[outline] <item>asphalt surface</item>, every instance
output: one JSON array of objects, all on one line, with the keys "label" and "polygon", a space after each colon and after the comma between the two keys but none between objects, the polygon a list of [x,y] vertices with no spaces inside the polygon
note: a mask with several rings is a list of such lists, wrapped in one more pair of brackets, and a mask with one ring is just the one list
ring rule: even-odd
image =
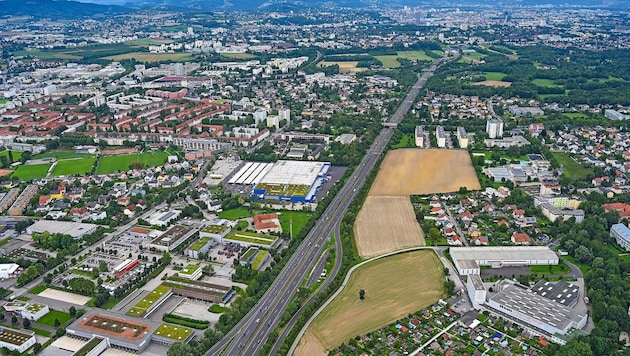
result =
[{"label": "asphalt surface", "polygon": [[[257,355],[272,331],[276,328],[287,306],[292,300],[303,280],[307,277],[323,251],[327,238],[334,234],[337,257],[333,269],[318,291],[323,289],[334,279],[341,265],[342,247],[339,228],[343,217],[347,209],[385,149],[395,131],[395,127],[384,127],[355,171],[329,205],[319,220],[306,237],[267,291],[259,301],[240,322],[205,354],[210,355]],[[399,123],[404,117],[427,80],[444,60],[440,59],[431,66],[414,85],[388,123]],[[272,349],[271,354],[275,353],[292,327],[299,313],[296,313]]]}]

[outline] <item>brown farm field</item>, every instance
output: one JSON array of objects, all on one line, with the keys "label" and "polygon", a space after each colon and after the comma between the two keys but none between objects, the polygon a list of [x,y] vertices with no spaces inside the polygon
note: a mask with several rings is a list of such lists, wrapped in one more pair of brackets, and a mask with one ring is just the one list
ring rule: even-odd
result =
[{"label": "brown farm field", "polygon": [[367,68],[357,67],[358,63],[358,61],[323,61],[318,64],[319,67],[326,67],[336,65],[340,66],[339,67],[339,72],[341,73],[356,72],[362,72],[367,70]]},{"label": "brown farm field", "polygon": [[480,185],[474,169],[468,152],[464,150],[434,149],[421,149],[409,148],[390,151],[385,158],[369,194],[371,196],[403,196],[453,192],[464,186],[471,190],[480,190]]},{"label": "brown farm field", "polygon": [[132,52],[123,54],[106,57],[103,58],[108,60],[119,61],[125,59],[129,59],[133,58],[141,62],[174,61],[184,62],[192,59],[192,56],[188,53],[159,53],[137,52]]},{"label": "brown farm field", "polygon": [[473,84],[478,86],[480,85],[494,87],[510,87],[512,83],[510,82],[499,81],[489,80],[484,80],[486,81],[477,82]]},{"label": "brown farm field", "polygon": [[415,216],[414,209],[408,196],[369,196],[366,200],[355,221],[354,227],[357,249],[361,257],[367,258],[393,251],[406,247],[425,245],[424,234]]},{"label": "brown farm field", "polygon": [[[351,338],[362,335],[392,322],[411,313],[431,305],[444,296],[443,281],[444,277],[442,264],[433,251],[424,250],[404,253],[379,259],[368,263],[356,269],[350,278],[345,288],[323,311],[313,322],[302,339],[295,353],[297,355],[326,355],[328,351]],[[366,292],[364,301],[359,299],[358,293],[361,288]]]}]

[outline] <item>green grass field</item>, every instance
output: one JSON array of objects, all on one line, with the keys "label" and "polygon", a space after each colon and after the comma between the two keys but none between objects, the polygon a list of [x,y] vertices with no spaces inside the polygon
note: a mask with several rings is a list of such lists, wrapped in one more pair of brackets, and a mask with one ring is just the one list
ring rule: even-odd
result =
[{"label": "green grass field", "polygon": [[23,51],[17,51],[13,53],[16,56],[31,56],[36,57],[43,60],[57,59],[62,60],[75,60],[83,58],[80,56],[58,51],[45,51],[39,50],[27,51],[21,50]]},{"label": "green grass field", "polygon": [[373,56],[379,61],[380,61],[383,66],[383,67],[390,68],[397,68],[401,66],[400,62],[396,59],[398,59],[398,55],[382,55],[380,56]]},{"label": "green grass field", "polygon": [[123,43],[126,45],[137,47],[146,47],[154,45],[169,44],[174,42],[173,40],[167,39],[166,39],[144,38],[143,39],[139,39],[130,41]]},{"label": "green grass field", "polygon": [[47,289],[48,288],[44,285],[40,285],[35,287],[28,292],[31,294],[35,294],[35,295],[40,293]]},{"label": "green grass field", "polygon": [[561,263],[557,265],[533,265],[529,266],[531,272],[537,274],[564,274],[568,273],[570,269],[569,268],[566,264],[562,263]]},{"label": "green grass field", "polygon": [[28,330],[30,330],[34,332],[36,334],[41,336],[48,337],[50,336],[51,332],[41,329],[33,327],[29,327]]},{"label": "green grass field", "polygon": [[18,169],[14,172],[12,176],[20,178],[23,181],[29,181],[33,179],[43,178],[46,177],[49,168],[50,168],[51,164],[39,164],[37,165],[29,165],[25,166],[23,165],[18,167]]},{"label": "green grass field", "polygon": [[396,144],[392,146],[395,149],[401,148],[416,147],[415,142],[415,138],[413,134],[407,134],[402,136],[401,140]]},{"label": "green grass field", "polygon": [[434,59],[426,54],[424,51],[398,51],[398,57],[401,58],[410,60],[429,61],[433,61]]},{"label": "green grass field", "polygon": [[79,158],[95,157],[95,155],[84,154],[80,154],[73,150],[54,150],[52,151],[47,151],[37,155],[32,158],[35,159],[50,158],[52,157],[58,160],[72,159]]},{"label": "green grass field", "polygon": [[9,100],[7,99],[0,99],[0,105],[7,103]]},{"label": "green grass field", "polygon": [[290,222],[292,219],[293,227],[293,232],[294,236],[298,234],[306,224],[312,215],[313,214],[309,212],[293,211],[282,211],[278,213],[278,217],[280,221],[283,231],[290,232]]},{"label": "green grass field", "polygon": [[532,83],[538,86],[545,87],[562,87],[559,85],[555,84],[553,80],[547,79],[538,79],[538,78],[532,80]]},{"label": "green grass field", "polygon": [[[12,154],[14,161],[18,161],[21,157],[22,156],[22,152],[18,151],[12,151]],[[9,150],[5,150],[0,152],[0,156],[6,156],[8,159],[9,154]]]},{"label": "green grass field", "polygon": [[468,53],[464,55],[466,56],[479,61],[480,60],[487,56],[478,52],[471,52],[473,53]]},{"label": "green grass field", "polygon": [[120,171],[125,171],[129,170],[131,164],[135,162],[141,162],[150,167],[163,165],[166,161],[168,153],[159,151],[161,152],[151,152],[136,154],[113,156],[105,156],[101,157],[95,174],[108,174]]},{"label": "green grass field", "polygon": [[50,308],[50,312],[45,315],[38,320],[37,322],[40,324],[52,327],[55,327],[55,320],[58,319],[61,324],[62,325],[63,325],[68,321],[72,318],[71,317],[70,314],[64,312],[51,309]]},{"label": "green grass field", "polygon": [[581,180],[586,178],[591,172],[591,170],[581,165],[571,157],[568,153],[562,152],[552,152],[552,154],[558,162],[564,169],[564,174],[568,177],[577,180]]},{"label": "green grass field", "polygon": [[583,113],[563,113],[562,115],[572,119],[577,118],[585,118],[589,117],[585,114]]},{"label": "green grass field", "polygon": [[239,208],[222,211],[217,214],[219,218],[224,219],[231,220],[235,220],[245,218],[252,217],[254,214],[250,212],[247,208],[241,207]]},{"label": "green grass field", "polygon": [[193,57],[188,53],[158,53],[136,52],[127,53],[104,57],[103,59],[115,61],[119,61],[125,59],[135,59],[138,61],[147,63],[149,62],[170,61],[181,62],[190,61]]},{"label": "green grass field", "polygon": [[56,166],[50,176],[75,175],[82,175],[87,174],[91,172],[97,158],[83,158],[81,159],[74,159],[64,160],[58,161]]},{"label": "green grass field", "polygon": [[481,73],[486,77],[486,80],[491,81],[502,81],[507,75],[506,73],[500,72],[483,72],[485,73]]}]

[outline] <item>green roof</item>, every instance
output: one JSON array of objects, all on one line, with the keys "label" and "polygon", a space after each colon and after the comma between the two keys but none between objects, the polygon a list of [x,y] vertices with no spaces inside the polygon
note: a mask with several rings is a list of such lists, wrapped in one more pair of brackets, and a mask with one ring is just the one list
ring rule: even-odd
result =
[{"label": "green roof", "polygon": [[278,238],[274,236],[270,236],[244,231],[239,231],[237,232],[233,232],[228,235],[224,238],[229,240],[240,241],[268,246],[272,245],[274,241]]},{"label": "green roof", "polygon": [[242,255],[241,259],[244,260],[246,260],[253,256],[257,251],[260,251],[256,248],[251,248],[251,247]]},{"label": "green roof", "polygon": [[33,336],[33,334],[29,334],[25,333],[15,330],[7,328],[2,328],[2,331],[0,331],[0,341],[6,342],[14,345],[19,346],[23,344]]},{"label": "green roof", "polygon": [[129,310],[126,314],[132,316],[139,316],[143,315],[146,310],[148,309],[165,294],[169,292],[170,288],[163,285],[159,285],[145,297]]},{"label": "green roof", "polygon": [[35,303],[33,304],[29,304],[26,308],[26,310],[32,313],[36,313],[40,311],[42,309],[46,307],[46,305],[45,304]]},{"label": "green roof", "polygon": [[208,243],[211,239],[207,237],[205,237],[198,241],[189,248],[190,250],[194,250],[195,251],[199,250]]},{"label": "green roof", "polygon": [[190,275],[191,275],[201,268],[201,266],[192,264],[188,265],[185,268],[178,272],[179,274]]},{"label": "green roof", "polygon": [[187,338],[193,333],[193,330],[189,328],[185,328],[181,326],[177,326],[163,323],[154,332],[153,334],[162,337],[174,340],[183,342]]},{"label": "green roof", "polygon": [[220,225],[209,225],[200,231],[208,233],[219,234],[224,232],[230,228],[228,226]]},{"label": "green roof", "polygon": [[257,270],[258,270],[259,266],[264,259],[265,257],[268,253],[268,251],[262,250],[261,250],[257,255],[252,263],[252,269]]}]

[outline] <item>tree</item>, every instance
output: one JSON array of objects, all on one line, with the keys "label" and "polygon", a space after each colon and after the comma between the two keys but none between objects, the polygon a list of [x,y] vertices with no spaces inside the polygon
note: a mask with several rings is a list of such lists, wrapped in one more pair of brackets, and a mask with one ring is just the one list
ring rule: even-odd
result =
[{"label": "tree", "polygon": [[59,327],[61,324],[59,320],[59,319],[56,318],[54,322],[54,326],[57,327]]},{"label": "tree", "polygon": [[359,292],[359,296],[360,300],[364,300],[365,298],[365,290],[361,289]]},{"label": "tree", "polygon": [[108,271],[108,267],[106,262],[102,260],[99,263],[99,270],[102,272],[106,272]]},{"label": "tree", "polygon": [[33,346],[33,350],[34,354],[38,354],[41,350],[42,348],[42,344],[38,343],[35,343]]},{"label": "tree", "polygon": [[172,258],[168,252],[166,251],[164,251],[164,252],[161,259],[162,260],[162,264],[167,265],[169,265],[171,262]]},{"label": "tree", "polygon": [[69,313],[73,318],[76,314],[76,308],[73,306],[72,305],[69,309]]},{"label": "tree", "polygon": [[[65,328],[57,328],[56,331],[55,335],[58,337],[64,336],[66,332]],[[58,321],[56,318],[55,325]]]},{"label": "tree", "polygon": [[573,341],[560,348],[555,354],[557,356],[568,356],[577,355],[586,356],[590,356],[594,355],[594,354],[589,344],[579,341]]},{"label": "tree", "polygon": [[26,318],[24,318],[23,321],[23,325],[25,329],[27,329],[31,326],[31,322]]},{"label": "tree", "polygon": [[17,324],[18,320],[16,316],[14,315],[12,315],[11,322],[13,325]]}]

